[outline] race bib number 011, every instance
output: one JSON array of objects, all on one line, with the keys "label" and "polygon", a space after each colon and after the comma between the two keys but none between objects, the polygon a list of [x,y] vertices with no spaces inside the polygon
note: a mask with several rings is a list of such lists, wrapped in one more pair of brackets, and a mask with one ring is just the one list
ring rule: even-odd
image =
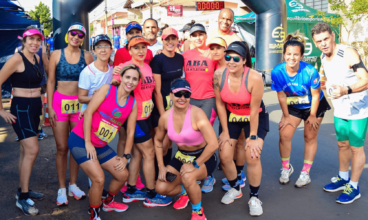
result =
[{"label": "race bib number 011", "polygon": [[175,153],[175,158],[182,162],[183,164],[188,163],[192,163],[195,159],[197,157],[193,156],[185,155],[179,151],[177,151],[176,155]]},{"label": "race bib number 011", "polygon": [[65,114],[70,114],[79,113],[81,109],[81,105],[78,101],[78,99],[72,100],[64,100],[63,98],[61,108],[61,112]]},{"label": "race bib number 011", "polygon": [[150,100],[142,102],[142,113],[141,117],[144,118],[148,118],[150,116],[153,109],[154,105],[152,101],[153,100]]},{"label": "race bib number 011", "polygon": [[118,131],[119,130],[108,122],[102,121],[101,121],[98,129],[96,133],[95,131],[95,135],[101,140],[108,143],[112,141],[117,133]]},{"label": "race bib number 011", "polygon": [[303,96],[299,96],[287,97],[287,105],[293,105],[304,104],[308,104],[310,103],[309,99],[307,95]]},{"label": "race bib number 011", "polygon": [[173,105],[173,101],[170,99],[170,95],[166,96],[167,105],[165,110],[167,110],[171,109]]},{"label": "race bib number 011", "polygon": [[250,116],[248,115],[237,115],[233,113],[231,113],[229,118],[229,122],[250,122]]}]

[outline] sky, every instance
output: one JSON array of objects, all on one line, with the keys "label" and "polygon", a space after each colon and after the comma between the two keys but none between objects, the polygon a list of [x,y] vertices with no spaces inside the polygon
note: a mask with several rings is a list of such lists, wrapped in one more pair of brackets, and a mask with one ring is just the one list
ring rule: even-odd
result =
[{"label": "sky", "polygon": [[35,9],[35,6],[39,5],[40,2],[42,2],[47,5],[50,9],[52,15],[52,1],[54,0],[17,0],[12,2],[18,5],[19,5],[25,9],[25,11],[30,11]]}]

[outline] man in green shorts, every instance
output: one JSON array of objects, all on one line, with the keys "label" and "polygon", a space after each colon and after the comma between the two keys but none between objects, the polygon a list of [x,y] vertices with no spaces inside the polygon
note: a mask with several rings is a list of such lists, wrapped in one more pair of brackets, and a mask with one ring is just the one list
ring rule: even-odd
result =
[{"label": "man in green shorts", "polygon": [[[358,185],[359,179],[364,168],[365,160],[364,143],[367,131],[368,117],[368,71],[361,59],[359,54],[355,48],[345,45],[335,43],[335,35],[327,23],[317,23],[311,30],[313,39],[315,44],[322,52],[321,58],[327,79],[326,88],[326,94],[331,98],[334,109],[334,119],[336,135],[339,149],[339,176],[332,178],[332,183],[324,185],[324,190],[328,192],[335,192],[343,189],[343,193],[337,198],[336,203],[349,204],[361,197]],[[351,176],[349,179],[349,165],[351,161]]]}]

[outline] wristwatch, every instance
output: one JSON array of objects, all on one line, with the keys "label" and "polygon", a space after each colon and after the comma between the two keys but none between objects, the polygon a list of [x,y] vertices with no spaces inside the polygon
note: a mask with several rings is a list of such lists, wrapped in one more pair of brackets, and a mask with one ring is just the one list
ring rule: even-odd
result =
[{"label": "wristwatch", "polygon": [[129,160],[131,158],[131,154],[123,154],[123,158],[124,157]]},{"label": "wristwatch", "polygon": [[256,135],[251,135],[250,138],[250,140],[257,140],[258,138],[258,136]]},{"label": "wristwatch", "polygon": [[195,168],[199,169],[200,167],[195,160],[192,162],[192,163]]},{"label": "wristwatch", "polygon": [[348,90],[348,94],[351,94],[352,92],[352,90],[350,86],[347,86]]}]

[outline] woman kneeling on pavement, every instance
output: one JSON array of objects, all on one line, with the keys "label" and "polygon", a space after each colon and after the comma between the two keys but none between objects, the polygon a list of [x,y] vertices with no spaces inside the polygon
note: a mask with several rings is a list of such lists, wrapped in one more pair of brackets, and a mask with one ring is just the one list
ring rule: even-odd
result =
[{"label": "woman kneeling on pavement", "polygon": [[237,149],[245,151],[247,167],[247,175],[249,180],[250,190],[250,198],[249,203],[250,215],[255,216],[259,216],[263,213],[261,201],[258,198],[258,191],[260,186],[262,174],[262,169],[260,157],[266,135],[269,130],[269,118],[262,99],[264,90],[262,78],[260,74],[250,68],[250,55],[248,46],[239,40],[229,45],[226,51],[225,59],[227,64],[225,69],[216,70],[213,81],[214,89],[216,97],[216,103],[218,111],[220,123],[219,135],[219,153],[221,166],[231,188],[223,197],[221,202],[225,204],[230,204],[236,199],[241,198],[242,194],[239,183],[236,166],[233,160],[234,148],[243,129],[247,139],[245,149]]},{"label": "woman kneeling on pavement", "polygon": [[305,186],[311,182],[309,174],[317,149],[317,139],[319,129],[326,111],[331,109],[322,91],[319,74],[313,66],[307,63],[302,61],[305,48],[305,38],[297,32],[294,34],[289,34],[286,39],[283,52],[285,61],[274,68],[271,73],[272,84],[271,89],[277,91],[278,98],[283,114],[279,126],[280,134],[279,146],[282,163],[282,169],[281,176],[279,180],[280,184],[285,184],[289,183],[289,178],[294,170],[290,163],[291,145],[291,140],[299,124],[304,120],[304,138],[305,146],[304,165],[300,175],[295,184],[296,188]]},{"label": "woman kneeling on pavement", "polygon": [[[134,65],[127,65],[121,71],[121,84],[117,87],[110,85],[104,85],[95,93],[90,101],[82,119],[78,123],[72,131],[69,137],[68,143],[72,156],[91,180],[92,184],[89,193],[89,204],[90,220],[100,220],[99,214],[101,203],[101,198],[105,181],[103,169],[109,172],[114,177],[110,183],[107,197],[103,201],[103,211],[110,211],[125,212],[128,208],[127,204],[117,203],[114,198],[124,184],[128,177],[128,171],[126,167],[133,144],[134,132],[137,114],[137,105],[135,99],[130,94],[136,87],[142,76],[138,67]],[[119,129],[125,122],[127,120],[127,140],[125,149],[123,155],[117,155],[114,150],[109,147],[108,143],[113,140]]]},{"label": "woman kneeling on pavement", "polygon": [[[180,195],[179,199],[174,205],[174,209],[181,209],[185,208],[190,200],[192,207],[192,220],[206,220],[201,203],[201,188],[195,181],[201,180],[214,171],[217,164],[217,156],[214,154],[218,147],[216,139],[216,135],[205,113],[199,108],[190,104],[191,88],[188,82],[184,79],[175,79],[171,85],[171,92],[170,97],[173,102],[173,107],[164,113],[160,118],[159,123],[154,142],[156,147],[156,154],[159,166],[159,179],[156,184],[156,191],[161,194],[171,196]],[[171,141],[175,142],[178,146],[178,150],[168,165],[165,168],[163,158],[163,141],[166,133]]]}]

